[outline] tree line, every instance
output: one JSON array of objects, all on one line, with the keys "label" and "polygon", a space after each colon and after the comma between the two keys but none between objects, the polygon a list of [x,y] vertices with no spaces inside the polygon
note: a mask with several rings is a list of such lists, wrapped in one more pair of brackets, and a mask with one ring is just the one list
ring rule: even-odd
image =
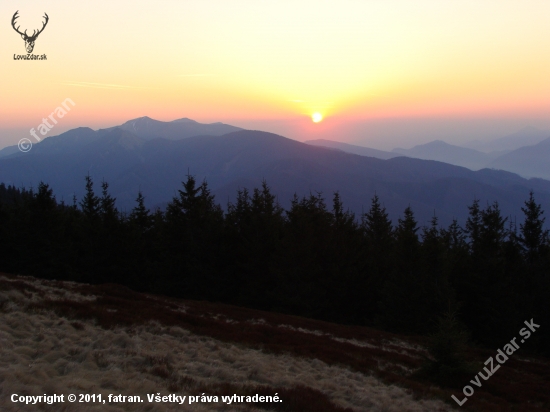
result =
[{"label": "tree line", "polygon": [[43,278],[93,283],[118,283],[137,290],[188,299],[207,300],[315,318],[340,323],[372,326],[399,333],[431,334],[444,314],[456,313],[459,321],[469,333],[473,342],[494,348],[511,339],[525,320],[533,319],[543,327],[525,346],[529,350],[548,354],[550,346],[550,312],[546,309],[550,296],[550,241],[542,210],[531,192],[523,207],[524,219],[519,225],[502,215],[497,203],[482,205],[475,199],[469,208],[469,216],[463,228],[455,219],[449,227],[441,227],[435,215],[428,226],[420,227],[411,208],[407,207],[395,225],[390,219],[380,199],[375,195],[368,211],[358,216],[346,210],[338,193],[334,194],[330,204],[319,194],[293,198],[289,210],[282,209],[266,182],[251,191],[242,189],[224,211],[211,194],[206,181],[200,184],[190,175],[165,210],[151,211],[144,206],[144,194],[138,193],[135,206],[128,214],[119,211],[105,181],[96,192],[93,180],[87,176],[85,197],[69,204],[57,201],[50,186],[43,183],[31,190],[0,185],[0,271]]}]

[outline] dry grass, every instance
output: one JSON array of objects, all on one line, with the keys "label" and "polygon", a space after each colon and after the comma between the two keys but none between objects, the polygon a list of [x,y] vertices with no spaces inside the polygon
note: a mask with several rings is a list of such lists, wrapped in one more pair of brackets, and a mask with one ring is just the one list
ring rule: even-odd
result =
[{"label": "dry grass", "polygon": [[[166,411],[175,410],[208,411],[250,411],[263,410],[304,412],[331,411],[445,411],[453,408],[437,398],[450,400],[450,392],[414,380],[410,374],[418,368],[425,353],[421,340],[401,337],[367,328],[349,327],[294,317],[202,302],[183,301],[136,293],[116,285],[91,286],[66,282],[47,282],[29,278],[0,275],[0,406],[2,411],[77,411]],[[284,403],[251,405],[197,404],[183,406],[170,404],[117,404],[107,405],[79,404],[20,406],[9,401],[10,394],[36,395],[47,393],[96,393],[146,396],[157,392],[185,395],[279,394]],[[482,410],[510,410],[505,394],[501,394],[497,374],[489,382],[495,381],[493,392],[479,392],[461,409]],[[538,364],[515,361],[520,364],[514,377],[520,386],[537,375],[541,380],[535,390],[544,389],[544,368],[537,370]],[[520,396],[517,410],[536,410],[537,404],[527,405]],[[506,405],[500,409],[485,407],[490,406]],[[542,406],[548,400],[539,396]]]}]

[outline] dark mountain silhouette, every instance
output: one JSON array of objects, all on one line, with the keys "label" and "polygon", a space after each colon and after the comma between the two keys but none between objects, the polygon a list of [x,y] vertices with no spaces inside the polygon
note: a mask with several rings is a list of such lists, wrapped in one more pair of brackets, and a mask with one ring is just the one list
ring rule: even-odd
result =
[{"label": "dark mountain silhouette", "polygon": [[520,209],[530,190],[534,188],[538,200],[545,209],[550,209],[550,182],[539,179],[527,180],[511,173],[491,170],[473,171],[439,162],[399,157],[387,160],[361,156],[309,145],[269,133],[257,131],[239,131],[220,136],[197,136],[179,140],[157,139],[147,140],[120,128],[94,132],[90,129],[80,128],[46,140],[35,145],[30,152],[0,160],[0,181],[17,186],[34,187],[41,181],[50,184],[58,198],[70,203],[74,193],[80,199],[84,193],[84,177],[89,173],[97,183],[104,179],[110,184],[110,190],[120,208],[130,211],[139,190],[146,195],[146,203],[149,207],[165,204],[173,197],[188,173],[194,174],[199,181],[207,179],[210,189],[222,206],[235,197],[237,189],[258,187],[265,178],[283,206],[287,207],[294,193],[302,196],[321,191],[330,203],[333,192],[339,191],[345,206],[358,213],[370,205],[371,199],[376,192],[386,206],[391,217],[395,220],[410,204],[421,223],[425,223],[436,213],[445,225],[454,217],[464,220],[468,207],[476,196],[482,203],[498,201],[504,214],[521,215]]},{"label": "dark mountain silhouette", "polygon": [[[136,119],[130,120],[121,125],[96,131],[86,127],[82,127],[68,131],[57,136],[48,137],[38,144],[33,141],[33,152],[46,150],[49,154],[54,151],[81,150],[87,144],[116,129],[120,129],[147,140],[158,138],[162,138],[172,140],[177,140],[199,135],[205,135],[218,136],[243,129],[218,122],[210,124],[203,124],[187,118],[178,119],[170,122],[165,122],[152,119],[148,117],[142,117]],[[6,147],[0,151],[0,158],[22,155],[17,145]]]},{"label": "dark mountain silhouette", "polygon": [[315,140],[310,140],[303,142],[310,145],[323,147],[335,149],[343,151],[343,152],[357,154],[363,156],[373,157],[386,160],[392,158],[400,156],[401,155],[385,151],[370,148],[366,147],[348,144],[329,140],[321,139]]},{"label": "dark mountain silhouette", "polygon": [[497,157],[500,153],[495,154],[491,153],[485,153],[475,150],[452,145],[442,141],[437,140],[425,144],[416,146],[410,149],[395,148],[392,152],[406,156],[416,158],[428,160],[436,160],[455,165],[466,167],[470,169],[477,170],[484,168],[491,161]]},{"label": "dark mountain silhouette", "polygon": [[[32,150],[34,154],[52,154],[57,153],[66,154],[80,151],[90,143],[100,138],[105,133],[101,131],[95,131],[87,127],[79,127],[56,136],[52,136],[42,140],[39,144],[35,143],[33,146]],[[4,148],[0,153],[0,157],[16,157],[24,155],[28,153],[23,153],[19,150],[17,145]],[[1,156],[2,152],[6,155]]]},{"label": "dark mountain silhouette", "polygon": [[[165,122],[152,119],[148,117],[143,117],[131,120],[118,127],[139,137],[146,139],[163,138],[171,140],[176,140],[199,135],[205,135],[220,136],[231,132],[243,130],[240,128],[221,123],[203,124],[187,118],[178,119],[170,122]],[[112,130],[112,128],[104,130]]]},{"label": "dark mountain silhouette", "polygon": [[0,158],[1,158],[13,155],[18,153],[19,151],[19,149],[17,145],[13,145],[15,146],[9,146],[4,148],[0,150]]},{"label": "dark mountain silhouette", "polygon": [[462,145],[465,147],[485,152],[511,151],[520,148],[520,147],[534,145],[550,137],[550,132],[541,130],[533,127],[525,127],[525,128],[506,136],[488,141],[472,141]]},{"label": "dark mountain silhouette", "polygon": [[538,177],[546,179],[550,179],[550,138],[549,138],[535,145],[522,147],[504,155],[496,159],[488,165],[491,167],[508,170],[526,177]]}]

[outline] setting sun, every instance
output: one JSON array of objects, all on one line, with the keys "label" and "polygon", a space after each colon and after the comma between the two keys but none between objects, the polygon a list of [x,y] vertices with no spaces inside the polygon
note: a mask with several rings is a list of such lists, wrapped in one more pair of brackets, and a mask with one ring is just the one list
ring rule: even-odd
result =
[{"label": "setting sun", "polygon": [[318,123],[322,121],[323,119],[323,118],[322,114],[315,112],[312,116],[312,120],[314,123]]}]

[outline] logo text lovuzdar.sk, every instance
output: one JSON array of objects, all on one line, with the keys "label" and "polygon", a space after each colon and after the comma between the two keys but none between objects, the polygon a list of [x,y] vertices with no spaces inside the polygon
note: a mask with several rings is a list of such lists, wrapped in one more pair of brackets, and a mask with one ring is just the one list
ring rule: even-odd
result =
[{"label": "logo text lovuzdar.sk", "polygon": [[11,23],[14,30],[21,36],[25,43],[25,47],[28,55],[18,55],[14,54],[14,60],[47,60],[47,55],[45,54],[40,55],[32,54],[34,49],[36,40],[48,24],[49,20],[49,16],[45,12],[43,18],[46,20],[41,24],[43,24],[42,28],[38,30],[34,29],[32,35],[27,34],[27,28],[24,32],[20,31],[20,26],[16,26],[16,21],[19,17],[17,10],[13,15]]}]

